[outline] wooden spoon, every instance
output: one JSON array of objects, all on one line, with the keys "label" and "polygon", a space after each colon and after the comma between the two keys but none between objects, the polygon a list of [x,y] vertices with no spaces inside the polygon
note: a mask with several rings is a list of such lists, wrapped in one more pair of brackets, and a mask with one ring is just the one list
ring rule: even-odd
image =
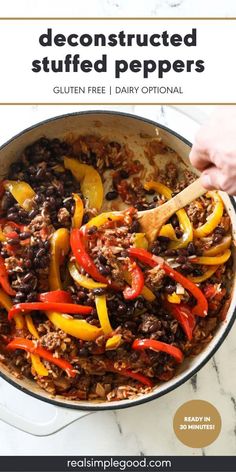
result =
[{"label": "wooden spoon", "polygon": [[154,240],[158,234],[161,228],[169,219],[174,213],[189,204],[194,200],[198,198],[207,192],[207,190],[201,186],[200,178],[199,178],[171,199],[162,205],[150,210],[138,212],[138,216],[139,222],[141,226],[141,230],[146,233],[146,236],[151,243]]}]

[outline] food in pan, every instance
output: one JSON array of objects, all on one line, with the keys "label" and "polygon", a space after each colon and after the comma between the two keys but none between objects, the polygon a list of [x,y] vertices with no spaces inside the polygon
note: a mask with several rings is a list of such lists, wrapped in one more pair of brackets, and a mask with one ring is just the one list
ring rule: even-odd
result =
[{"label": "food in pan", "polygon": [[[93,135],[78,137],[65,141],[43,137],[26,148],[18,161],[12,164],[0,187],[1,204],[0,209],[0,360],[18,377],[27,377],[52,395],[60,395],[72,400],[114,401],[138,396],[171,379],[185,358],[198,355],[211,340],[218,326],[224,319],[230,299],[232,266],[230,246],[232,241],[230,221],[220,195],[213,190],[176,213],[164,226],[155,241],[151,245],[140,229],[137,212],[161,205],[195,179],[195,175],[179,166],[178,155],[156,138],[146,146],[147,166],[124,144]],[[157,167],[156,155],[161,156],[162,168]],[[120,216],[114,212],[120,209],[125,210]]]}]

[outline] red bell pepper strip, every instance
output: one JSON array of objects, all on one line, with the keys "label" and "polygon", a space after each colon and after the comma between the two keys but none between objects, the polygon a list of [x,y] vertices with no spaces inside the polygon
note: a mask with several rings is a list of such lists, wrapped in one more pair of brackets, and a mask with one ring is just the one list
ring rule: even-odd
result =
[{"label": "red bell pepper strip", "polygon": [[14,296],[16,292],[12,288],[9,283],[7,269],[6,269],[4,260],[0,255],[0,283],[3,289],[8,295],[13,296]]},{"label": "red bell pepper strip", "polygon": [[8,320],[11,320],[17,313],[22,312],[20,313],[27,312],[36,310],[45,311],[53,311],[61,313],[70,314],[90,314],[93,308],[89,306],[86,306],[68,303],[46,302],[34,302],[30,303],[19,303],[15,305],[9,310],[8,315]]},{"label": "red bell pepper strip", "polygon": [[79,265],[84,268],[85,271],[94,279],[103,283],[108,283],[107,278],[101,275],[93,261],[86,251],[84,244],[84,235],[82,231],[77,228],[73,228],[71,232],[70,241],[72,251]]},{"label": "red bell pepper strip", "polygon": [[166,305],[169,309],[173,317],[178,321],[186,335],[189,341],[191,341],[193,336],[193,331],[196,325],[196,320],[189,306],[185,304],[174,304],[166,302]]},{"label": "red bell pepper strip", "polygon": [[65,371],[69,377],[75,377],[76,373],[73,367],[66,359],[54,357],[52,353],[45,349],[40,346],[38,346],[32,341],[28,339],[18,337],[14,339],[6,346],[7,350],[12,351],[12,350],[21,349],[32,354],[36,354],[48,361],[56,365]]},{"label": "red bell pepper strip", "polygon": [[155,351],[159,351],[164,352],[174,357],[176,361],[180,363],[182,362],[184,357],[182,351],[178,348],[169,344],[155,340],[149,339],[137,339],[132,343],[132,348],[136,350],[143,350],[148,348],[153,350]]},{"label": "red bell pepper strip", "polygon": [[131,287],[128,286],[124,289],[123,294],[125,299],[128,300],[132,300],[139,296],[144,286],[144,277],[142,271],[135,261],[131,260],[130,259],[131,271]]},{"label": "red bell pepper strip", "polygon": [[132,378],[149,387],[153,387],[153,383],[151,379],[146,376],[142,374],[137,372],[133,372],[132,370],[128,369],[119,369],[114,367],[114,363],[109,361],[107,361],[106,364],[106,370],[112,372],[117,373],[126,377],[128,377]]},{"label": "red bell pepper strip", "polygon": [[40,293],[38,298],[40,302],[50,302],[63,303],[67,303],[71,304],[73,303],[72,299],[71,294],[63,290],[56,290],[48,292]]},{"label": "red bell pepper strip", "polygon": [[156,265],[160,265],[167,275],[173,279],[178,282],[196,298],[197,304],[193,308],[192,313],[198,316],[203,317],[207,316],[208,308],[208,303],[206,298],[202,291],[192,282],[180,273],[172,268],[165,262],[163,258],[156,256],[141,248],[128,248],[128,253],[132,256],[138,258],[142,262],[154,268]]},{"label": "red bell pepper strip", "polygon": [[15,229],[17,228],[18,229],[22,231],[24,231],[25,227],[25,225],[21,224],[19,224],[11,220],[9,220],[6,218],[1,218],[0,221],[0,225],[9,226]]},{"label": "red bell pepper strip", "polygon": [[9,231],[11,232],[7,232],[6,235],[7,238],[10,239],[18,238],[19,236],[19,234],[15,231]]}]

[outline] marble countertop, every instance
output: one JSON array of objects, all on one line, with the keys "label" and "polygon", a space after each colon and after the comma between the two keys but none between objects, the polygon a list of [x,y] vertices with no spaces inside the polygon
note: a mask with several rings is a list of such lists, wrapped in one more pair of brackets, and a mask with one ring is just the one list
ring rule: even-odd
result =
[{"label": "marble countertop", "polygon": [[[236,376],[229,374],[235,370],[236,348],[235,340],[236,330],[235,326],[213,359],[194,377],[176,390],[150,403],[123,410],[94,413],[77,421],[49,438],[34,437],[15,429],[0,421],[0,454],[5,455],[47,454],[82,455],[98,454],[125,455],[163,455],[167,454],[174,455],[201,454],[212,455],[216,454],[231,455],[236,455]],[[177,408],[185,401],[191,399],[202,399],[212,402],[218,409],[222,417],[222,431],[218,439],[211,445],[203,450],[198,449],[192,450],[180,443],[173,434],[172,423],[173,416]],[[75,111],[75,107],[69,106],[47,107],[28,106],[24,107],[4,107],[0,110],[4,120],[1,125],[1,144],[20,130],[47,117]],[[125,111],[149,118],[166,125],[183,135],[191,141],[198,127],[197,123],[182,113],[186,111],[185,107],[176,109],[172,107],[118,106],[105,108]],[[23,394],[2,380],[0,380],[0,402],[8,406],[12,410],[36,422],[43,421],[53,416],[55,407],[36,400]],[[201,119],[209,112],[210,107],[187,108],[188,115],[192,113]],[[76,107],[77,111],[84,107]]]}]

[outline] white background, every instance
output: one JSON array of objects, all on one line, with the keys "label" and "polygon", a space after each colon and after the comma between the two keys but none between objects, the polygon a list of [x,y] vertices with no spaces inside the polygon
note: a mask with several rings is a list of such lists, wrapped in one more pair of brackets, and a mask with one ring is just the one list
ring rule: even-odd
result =
[{"label": "white background", "polygon": [[[7,44],[0,51],[0,70],[1,78],[0,103],[17,102],[37,103],[52,102],[102,103],[106,102],[127,103],[147,102],[172,103],[194,102],[205,103],[230,102],[235,101],[234,94],[236,71],[235,56],[233,52],[233,46],[235,42],[236,21],[226,20],[127,20],[123,22],[119,20],[71,20],[15,21],[0,21],[0,44]],[[54,34],[63,33],[66,37],[71,33],[82,34],[117,33],[124,29],[125,33],[161,33],[166,30],[171,34],[178,33],[184,35],[192,32],[192,28],[197,28],[197,47],[178,46],[140,47],[136,46],[128,47],[117,46],[113,47],[71,47],[67,45],[60,47],[54,45],[50,47],[42,47],[39,43],[38,37],[45,32],[51,27]],[[121,79],[115,79],[115,60],[125,59],[128,63],[133,60],[163,60],[167,59],[171,62],[178,60],[205,60],[205,71],[199,73],[195,71],[177,73],[172,70],[159,79],[157,71],[149,74],[148,79],[143,78],[143,71],[135,73],[129,70],[121,75]],[[76,73],[32,72],[32,61],[46,56],[50,59],[64,59],[66,54],[79,54],[82,60],[89,59],[93,62],[101,58],[103,54],[107,54],[107,73],[98,73],[93,70],[87,73],[80,71]],[[56,86],[106,86],[107,95],[99,95],[83,94],[79,95],[69,94],[55,95],[52,90]],[[183,94],[166,95],[153,93],[145,94],[139,93],[142,86],[148,86],[182,87]],[[115,86],[123,87],[140,86],[138,95],[125,93],[121,94],[115,94]],[[112,96],[109,95],[109,86],[112,86]]]}]

